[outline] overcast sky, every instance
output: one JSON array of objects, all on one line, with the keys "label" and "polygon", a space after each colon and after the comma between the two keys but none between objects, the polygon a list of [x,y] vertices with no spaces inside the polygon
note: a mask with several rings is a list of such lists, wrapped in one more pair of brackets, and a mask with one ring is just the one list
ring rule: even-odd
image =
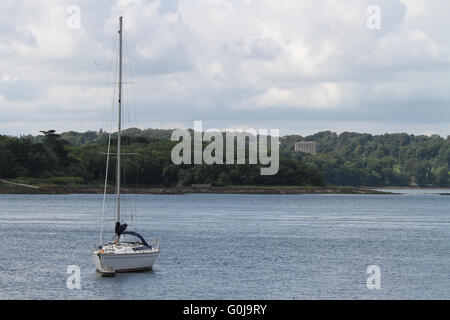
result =
[{"label": "overcast sky", "polygon": [[[193,120],[203,120],[204,128],[279,128],[282,134],[297,133],[304,135],[324,130],[381,133],[405,132],[417,134],[450,135],[450,2],[446,0],[345,0],[194,0],[44,1],[2,0],[0,16],[0,134],[20,135],[54,128],[58,131],[108,129],[113,92],[111,88],[116,64],[118,17],[124,16],[124,41],[126,81],[125,102],[128,108],[124,113],[127,126],[166,128],[193,127]],[[373,4],[381,9],[381,29],[369,29],[366,22],[371,16],[366,11]],[[80,10],[80,29],[76,23],[76,12],[67,8],[75,4]]]}]

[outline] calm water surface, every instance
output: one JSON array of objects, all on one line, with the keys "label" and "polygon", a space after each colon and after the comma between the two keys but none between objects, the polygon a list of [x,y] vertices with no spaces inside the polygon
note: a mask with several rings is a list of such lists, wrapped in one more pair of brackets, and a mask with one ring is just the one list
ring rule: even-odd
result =
[{"label": "calm water surface", "polygon": [[[146,238],[159,237],[161,244],[161,253],[153,271],[142,273],[119,274],[112,278],[102,278],[95,272],[90,252],[94,242],[99,240],[101,195],[0,195],[0,240],[2,257],[0,267],[0,299],[273,299],[450,299],[450,197],[436,194],[403,194],[396,195],[124,195],[126,216]],[[76,264],[81,268],[81,290],[70,290],[66,288],[67,266]],[[381,269],[381,290],[368,290],[366,286],[368,265],[378,265]],[[114,222],[110,212],[105,223],[107,241],[112,235]],[[111,212],[113,201],[108,206]]]}]

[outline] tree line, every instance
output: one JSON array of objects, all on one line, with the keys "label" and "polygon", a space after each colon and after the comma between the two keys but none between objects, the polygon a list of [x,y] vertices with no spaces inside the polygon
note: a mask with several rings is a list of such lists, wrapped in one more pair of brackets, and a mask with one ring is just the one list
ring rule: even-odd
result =
[{"label": "tree line", "polygon": [[[282,138],[281,152],[305,163],[316,167],[323,173],[326,181],[331,184],[338,185],[369,186],[408,186],[412,185],[425,186],[450,186],[449,170],[450,156],[450,135],[445,139],[438,135],[426,136],[417,136],[406,133],[375,135],[345,132],[339,135],[329,131],[325,131],[307,137],[295,136],[286,136]],[[318,143],[319,153],[314,155],[302,153],[293,153],[294,143],[299,141],[313,141]]]},{"label": "tree line", "polygon": [[[328,184],[345,186],[450,186],[449,170],[450,154],[450,137],[445,138],[438,136],[417,136],[403,133],[376,135],[346,132],[339,134],[327,131],[308,136],[291,135],[280,138],[280,169],[275,176],[260,176],[260,165],[174,165],[170,159],[171,150],[177,142],[169,141],[172,130],[140,129],[132,128],[124,131],[122,139],[123,153],[137,153],[137,155],[125,155],[122,160],[123,172],[123,180],[131,186],[137,183],[141,186],[166,186],[200,184],[210,183],[217,186],[242,185],[324,185]],[[82,133],[74,132],[57,133],[51,131],[43,131],[41,135],[16,137],[0,136],[0,178],[55,184],[73,183],[88,184],[99,184],[104,178],[107,157],[103,153],[107,152],[108,133],[91,131]],[[301,141],[313,141],[318,143],[319,154],[312,154],[294,152],[294,143]],[[114,183],[115,157],[111,155],[109,183]],[[112,135],[111,152],[114,152],[116,135]]]},{"label": "tree line", "polygon": [[[171,162],[171,151],[177,143],[170,141],[170,130],[167,136],[159,131],[153,131],[158,137],[147,136],[143,134],[129,134],[131,130],[126,130],[121,138],[123,156],[121,161],[123,185],[132,186],[173,186],[180,185],[189,186],[193,184],[211,184],[217,186],[244,185],[325,185],[322,173],[316,168],[306,164],[299,160],[287,157],[280,157],[280,168],[278,174],[271,176],[260,176],[260,165],[228,165],[186,164],[176,165]],[[104,178],[107,159],[108,134],[89,132],[84,134],[66,133],[59,135],[50,130],[37,137],[29,136],[17,138],[4,136],[0,136],[0,177],[7,179],[18,179],[29,182],[64,184],[76,183],[89,184],[101,184]],[[116,161],[115,155],[110,155],[108,182],[113,184]],[[114,153],[117,140],[116,134],[112,136],[110,153]]]}]

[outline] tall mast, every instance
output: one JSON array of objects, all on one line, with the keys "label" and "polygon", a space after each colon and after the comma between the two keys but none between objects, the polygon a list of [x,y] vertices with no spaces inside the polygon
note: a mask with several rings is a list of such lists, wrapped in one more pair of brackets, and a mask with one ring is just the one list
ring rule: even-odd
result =
[{"label": "tall mast", "polygon": [[120,222],[120,196],[121,174],[121,161],[120,163],[121,157],[121,107],[122,85],[122,17],[119,17],[119,24],[120,25],[119,32],[119,85],[118,108],[118,121],[117,156],[117,164],[116,183],[117,181],[116,190],[116,222]]}]

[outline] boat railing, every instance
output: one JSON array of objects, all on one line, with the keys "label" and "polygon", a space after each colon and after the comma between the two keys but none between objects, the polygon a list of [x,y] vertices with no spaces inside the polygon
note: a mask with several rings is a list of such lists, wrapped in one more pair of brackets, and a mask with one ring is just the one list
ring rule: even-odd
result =
[{"label": "boat railing", "polygon": [[105,253],[114,253],[114,248],[110,247],[104,247],[104,249],[103,249]]},{"label": "boat railing", "polygon": [[158,238],[153,238],[152,241],[152,245],[151,243],[152,248],[158,249],[158,251],[160,247],[159,240]]}]

